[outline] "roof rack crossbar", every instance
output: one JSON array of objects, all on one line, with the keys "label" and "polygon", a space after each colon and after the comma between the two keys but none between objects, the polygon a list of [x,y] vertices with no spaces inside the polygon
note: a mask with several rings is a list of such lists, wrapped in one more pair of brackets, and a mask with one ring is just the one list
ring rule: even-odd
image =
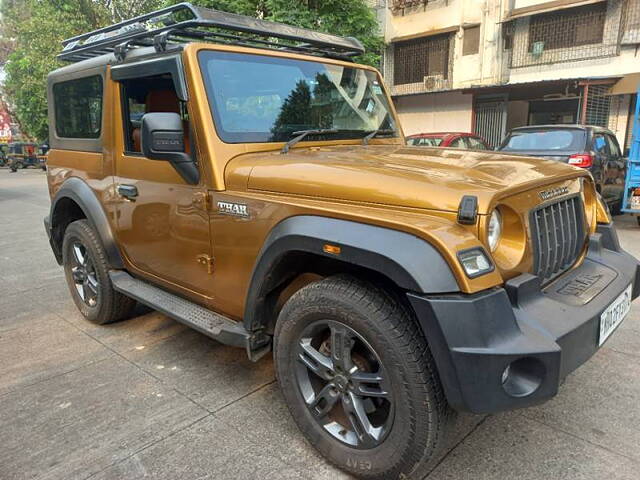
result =
[{"label": "roof rack crossbar", "polygon": [[[231,41],[249,46],[259,45],[263,48],[304,52],[324,56],[344,59],[364,53],[364,48],[357,39],[337,36],[259,19],[195,6],[189,3],[181,3],[176,5],[152,12],[103,28],[67,39],[63,43],[63,51],[58,55],[59,59],[73,62],[111,52],[118,48],[121,55],[123,44],[129,48],[140,45],[155,45],[157,49],[165,46],[168,39],[181,43],[192,40],[201,40],[217,42],[224,40],[227,44]],[[225,30],[235,33],[223,33],[219,30]]]},{"label": "roof rack crossbar", "polygon": [[[196,37],[204,41],[211,41],[216,42],[220,40],[230,40],[236,43],[233,44],[250,47],[263,46],[272,48],[276,48],[283,51],[295,51],[316,54],[320,52],[325,53],[326,51],[322,50],[318,50],[307,45],[300,44],[296,45],[283,44],[264,40],[219,32],[194,32],[188,31],[189,35],[193,34],[194,39]],[[180,40],[179,37],[170,36],[170,39]],[[179,36],[182,32],[178,32]]]}]

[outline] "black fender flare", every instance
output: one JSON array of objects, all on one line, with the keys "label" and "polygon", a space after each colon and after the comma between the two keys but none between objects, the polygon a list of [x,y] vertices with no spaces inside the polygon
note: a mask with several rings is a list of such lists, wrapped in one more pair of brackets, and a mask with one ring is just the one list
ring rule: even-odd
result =
[{"label": "black fender flare", "polygon": [[[77,177],[71,177],[63,182],[61,186],[54,196],[51,203],[50,214],[48,218],[50,232],[48,232],[51,239],[53,239],[54,217],[58,203],[63,199],[67,198],[73,200],[80,208],[89,222],[98,234],[101,240],[110,266],[115,269],[124,269],[124,263],[105,211],[95,193],[86,182]],[[61,244],[57,247],[61,248]]]},{"label": "black fender flare", "polygon": [[[423,239],[405,232],[353,221],[326,217],[301,215],[288,218],[277,224],[268,235],[255,262],[245,307],[244,323],[247,329],[252,330],[259,328],[266,295],[272,282],[274,267],[285,254],[293,252],[306,252],[331,258],[379,272],[387,277],[402,289],[409,291],[434,294],[458,292],[459,286],[447,262],[433,246]],[[323,248],[327,244],[340,246],[340,255],[325,252]]]}]

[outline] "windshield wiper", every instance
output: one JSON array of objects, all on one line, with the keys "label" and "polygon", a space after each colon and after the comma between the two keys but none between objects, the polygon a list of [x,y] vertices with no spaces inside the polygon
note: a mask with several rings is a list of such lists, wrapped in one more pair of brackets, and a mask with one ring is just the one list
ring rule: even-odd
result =
[{"label": "windshield wiper", "polygon": [[295,135],[295,137],[287,142],[283,147],[281,151],[282,154],[285,154],[289,152],[290,148],[302,140],[308,135],[315,135],[335,133],[339,131],[336,129],[310,129],[306,130],[294,131],[291,135]]},{"label": "windshield wiper", "polygon": [[365,136],[362,140],[362,145],[367,145],[370,140],[378,135],[383,134],[395,134],[397,130],[389,129],[378,129],[372,131]]}]

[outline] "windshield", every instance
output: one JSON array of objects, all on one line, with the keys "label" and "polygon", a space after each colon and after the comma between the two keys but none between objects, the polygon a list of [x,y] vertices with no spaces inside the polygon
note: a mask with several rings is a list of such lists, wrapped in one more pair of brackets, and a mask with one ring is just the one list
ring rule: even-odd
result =
[{"label": "windshield", "polygon": [[337,130],[322,136],[332,139],[358,139],[375,130],[397,130],[381,82],[375,72],[359,68],[267,56],[211,51],[203,51],[198,55],[218,135],[227,143],[277,142],[291,139],[293,132],[310,129],[326,129]]},{"label": "windshield", "polygon": [[535,130],[514,131],[505,141],[500,150],[512,151],[551,150],[568,150],[575,151],[584,149],[585,137],[585,132],[577,129],[557,129],[553,130],[545,129]]}]

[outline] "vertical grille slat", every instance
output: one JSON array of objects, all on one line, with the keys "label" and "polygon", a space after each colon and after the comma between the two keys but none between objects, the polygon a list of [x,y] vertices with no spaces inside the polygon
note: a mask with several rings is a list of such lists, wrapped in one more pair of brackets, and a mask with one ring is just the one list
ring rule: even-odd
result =
[{"label": "vertical grille slat", "polygon": [[581,197],[575,196],[570,198],[561,200],[534,210],[531,214],[531,229],[534,254],[534,273],[540,277],[544,283],[554,278],[572,266],[577,259],[583,247],[586,235]]},{"label": "vertical grille slat", "polygon": [[542,272],[544,277],[547,276],[550,269],[550,256],[551,252],[550,247],[549,234],[548,211],[544,210],[542,213],[544,227],[542,240],[541,247],[544,251],[544,256],[545,260],[543,263],[543,268]]},{"label": "vertical grille slat", "polygon": [[560,245],[558,237],[558,228],[559,218],[557,223],[556,221],[556,212],[555,205],[550,205],[551,231],[550,248],[551,252],[550,253],[552,258],[550,271],[557,271],[558,267],[559,253],[558,248],[559,250]]},{"label": "vertical grille slat", "polygon": [[[569,239],[570,233],[566,229],[560,228],[561,240],[560,238],[561,246],[559,269],[564,268],[567,262],[567,254],[570,250],[567,249],[567,242]],[[567,220],[564,215],[564,209],[562,204],[558,204],[558,213],[560,217],[560,224],[566,224]]]},{"label": "vertical grille slat", "polygon": [[577,249],[579,245],[579,233],[578,216],[578,212],[576,211],[576,207],[575,202],[571,202],[570,207],[572,211],[572,224],[573,240],[574,238],[573,244],[572,255],[577,257]]},{"label": "vertical grille slat", "polygon": [[576,241],[575,222],[575,212],[573,208],[572,204],[566,203],[567,215],[569,228],[570,238],[569,251],[569,255],[572,255],[575,250]]}]

